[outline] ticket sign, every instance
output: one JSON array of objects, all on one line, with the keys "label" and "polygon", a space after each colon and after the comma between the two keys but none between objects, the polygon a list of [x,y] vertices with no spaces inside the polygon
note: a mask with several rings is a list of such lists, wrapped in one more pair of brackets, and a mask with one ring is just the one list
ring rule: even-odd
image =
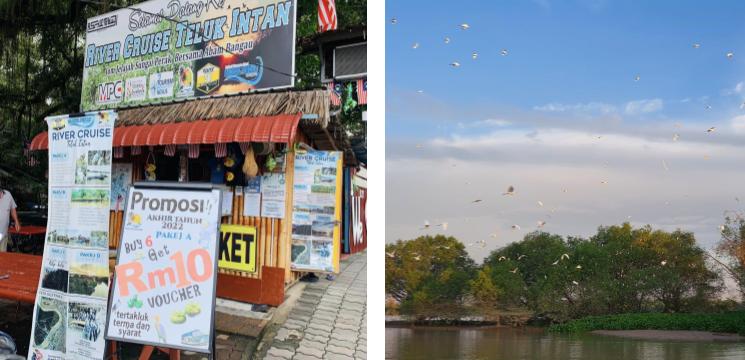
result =
[{"label": "ticket sign", "polygon": [[219,229],[220,191],[205,185],[156,184],[152,185],[137,184],[129,189],[125,210],[125,219],[118,253],[109,305],[110,309],[106,330],[106,339],[208,353],[212,351]]},{"label": "ticket sign", "polygon": [[256,228],[251,226],[233,225],[224,224],[220,226],[219,261],[219,268],[252,273],[256,272],[256,265],[257,261],[256,256]]}]

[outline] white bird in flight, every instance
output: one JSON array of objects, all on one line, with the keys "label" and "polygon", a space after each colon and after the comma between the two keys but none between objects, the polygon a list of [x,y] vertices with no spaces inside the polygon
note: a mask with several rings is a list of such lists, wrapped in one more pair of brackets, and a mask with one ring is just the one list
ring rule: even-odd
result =
[{"label": "white bird in flight", "polygon": [[474,51],[473,53],[472,51],[472,59],[475,60],[477,59],[478,55],[478,53]]},{"label": "white bird in flight", "polygon": [[397,18],[393,17],[392,19],[391,17],[391,24],[397,24]]},{"label": "white bird in flight", "polygon": [[413,43],[412,47],[413,49],[417,49],[419,48],[419,44],[420,43],[417,42]]},{"label": "white bird in flight", "polygon": [[449,37],[445,37],[444,39],[444,43],[447,44],[451,43],[450,42],[450,38]]},{"label": "white bird in flight", "polygon": [[693,46],[694,49],[696,49],[700,48],[700,44],[698,43],[694,43]]},{"label": "white bird in flight", "polygon": [[517,267],[512,270],[510,272],[514,274],[515,273],[519,270],[518,269]]},{"label": "white bird in flight", "polygon": [[508,50],[506,49],[502,49],[500,52],[501,55],[503,56],[507,56],[508,54]]},{"label": "white bird in flight", "polygon": [[705,131],[708,133],[711,133],[715,131],[716,127],[711,127]]},{"label": "white bird in flight", "polygon": [[515,224],[514,224],[510,227],[514,230],[519,230],[522,228],[519,225]]},{"label": "white bird in flight", "polygon": [[542,228],[544,225],[545,227],[546,221],[540,220],[538,221],[537,222],[537,226],[538,228]]},{"label": "white bird in flight", "polygon": [[460,25],[460,28],[463,30],[468,30],[470,27],[470,25],[466,23],[464,23]]},{"label": "white bird in flight", "polygon": [[732,60],[734,56],[734,53],[732,52],[728,52],[726,55],[726,57],[730,60]]},{"label": "white bird in flight", "polygon": [[673,141],[678,141],[679,137],[680,137],[679,134],[674,134],[673,137]]},{"label": "white bird in flight", "polygon": [[515,190],[514,187],[515,186],[510,185],[507,189],[502,195],[514,195]]},{"label": "white bird in flight", "polygon": [[449,63],[451,64],[449,65],[455,68],[461,67],[460,66],[461,64],[460,63],[456,61],[456,62]]}]

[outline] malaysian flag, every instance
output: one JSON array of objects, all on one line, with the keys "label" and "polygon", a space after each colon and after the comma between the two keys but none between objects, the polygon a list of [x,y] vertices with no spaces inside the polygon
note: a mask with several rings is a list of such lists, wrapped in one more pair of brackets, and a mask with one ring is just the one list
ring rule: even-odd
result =
[{"label": "malaysian flag", "polygon": [[223,143],[218,143],[214,145],[215,147],[215,157],[218,158],[222,158],[227,156],[227,144]]},{"label": "malaysian flag", "polygon": [[365,79],[359,79],[361,80],[357,80],[357,86],[358,104],[363,105],[363,104],[367,104],[367,90],[366,88],[367,84],[367,80]]},{"label": "malaysian flag", "polygon": [[188,157],[192,159],[198,158],[199,156],[200,148],[199,150],[200,145],[198,144],[189,144],[188,147]]},{"label": "malaysian flag", "polygon": [[337,29],[337,17],[336,13],[335,0],[318,0],[318,12],[319,32],[323,32]]},{"label": "malaysian flag", "polygon": [[331,104],[335,106],[341,106],[342,89],[341,84],[332,81],[328,85],[330,97]]},{"label": "malaysian flag", "polygon": [[169,145],[165,145],[164,154],[167,156],[172,157],[175,155],[176,151],[176,146],[175,144],[171,144]]}]

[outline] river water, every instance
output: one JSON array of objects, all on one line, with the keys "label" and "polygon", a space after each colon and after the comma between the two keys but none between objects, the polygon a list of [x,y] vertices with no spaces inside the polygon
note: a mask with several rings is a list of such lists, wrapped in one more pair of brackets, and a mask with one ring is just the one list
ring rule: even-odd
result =
[{"label": "river water", "polygon": [[646,360],[650,359],[691,360],[745,360],[745,342],[694,342],[639,340],[588,334],[578,335],[570,335],[547,333],[543,328],[457,328],[425,327],[403,328],[391,327],[386,329],[386,359],[400,359],[404,360],[419,359],[454,359],[535,360],[539,359],[558,360],[568,359],[579,360],[624,360],[631,359]]}]

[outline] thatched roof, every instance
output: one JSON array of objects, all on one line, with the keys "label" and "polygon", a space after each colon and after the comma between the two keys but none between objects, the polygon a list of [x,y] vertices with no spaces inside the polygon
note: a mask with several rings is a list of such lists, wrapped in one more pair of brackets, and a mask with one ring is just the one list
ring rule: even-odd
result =
[{"label": "thatched roof", "polygon": [[329,96],[327,90],[317,90],[273,92],[199,99],[182,102],[125,109],[118,110],[118,126],[187,122],[201,120],[247,117],[269,116],[284,114],[295,114],[299,112],[306,114],[318,114],[318,119],[314,120],[319,126],[326,127],[330,119],[329,109],[330,105]]}]

